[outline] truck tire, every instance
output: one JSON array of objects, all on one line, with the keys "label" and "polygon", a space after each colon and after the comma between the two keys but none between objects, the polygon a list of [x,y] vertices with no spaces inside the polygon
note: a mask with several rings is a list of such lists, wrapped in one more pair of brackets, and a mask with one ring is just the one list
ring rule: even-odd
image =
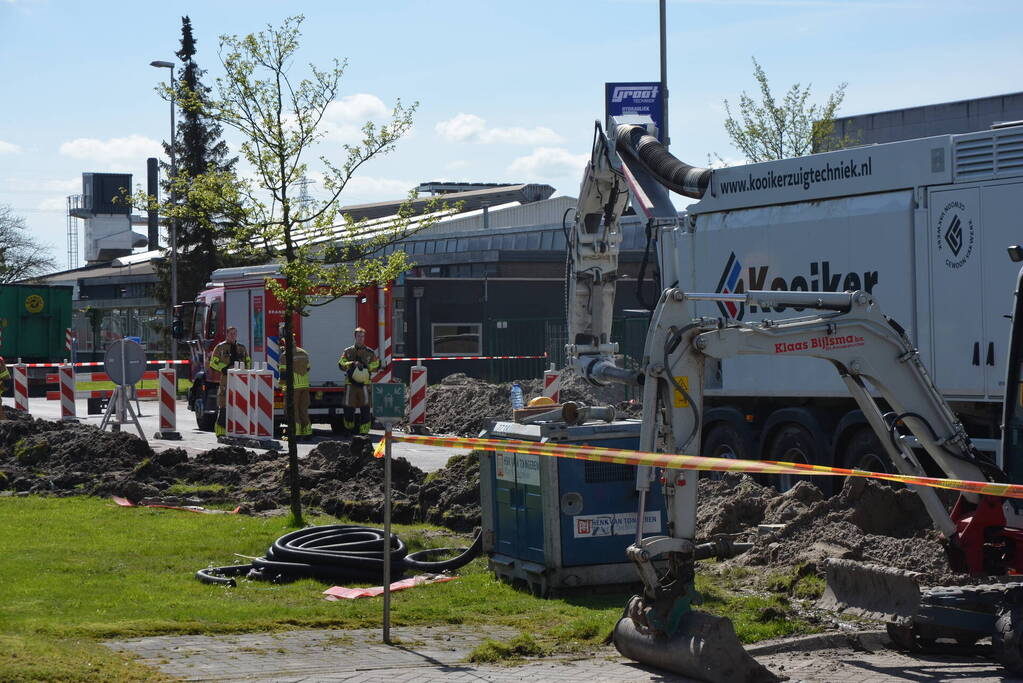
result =
[{"label": "truck tire", "polygon": [[850,437],[843,450],[842,461],[844,467],[869,471],[890,473],[894,471],[881,443],[870,428],[859,428]]},{"label": "truck tire", "polygon": [[196,422],[198,430],[210,432],[214,431],[216,416],[214,413],[207,413],[205,410],[205,400],[200,397],[196,397],[193,402],[193,408],[195,411]]},{"label": "truck tire", "polygon": [[[765,456],[765,460],[814,464],[815,455],[819,449],[813,437],[809,431],[800,425],[794,423],[790,423],[779,428],[771,441]],[[794,486],[798,481],[805,480],[816,485],[820,488],[824,482],[815,481],[818,477],[785,474],[772,476],[769,482],[780,492],[786,491]]]},{"label": "truck tire", "polygon": [[[701,449],[701,456],[730,459],[750,459],[751,455],[748,451],[748,445],[746,440],[736,427],[728,422],[722,421],[714,424],[709,428],[703,439]],[[704,475],[713,480],[719,480],[724,474],[720,472],[705,472]]]}]

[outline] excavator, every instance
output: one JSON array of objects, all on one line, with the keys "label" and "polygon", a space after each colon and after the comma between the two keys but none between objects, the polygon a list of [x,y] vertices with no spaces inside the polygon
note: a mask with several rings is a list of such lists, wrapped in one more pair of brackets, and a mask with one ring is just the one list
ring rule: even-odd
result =
[{"label": "excavator", "polygon": [[[616,363],[617,346],[610,337],[621,232],[619,220],[630,201],[653,234],[679,227],[680,219],[667,191],[698,199],[708,190],[713,170],[687,165],[667,152],[649,118],[609,118],[607,133],[596,123],[591,157],[583,176],[569,245],[567,357],[573,370],[592,384],[625,383],[642,386],[641,451],[699,455],[707,362],[741,355],[815,357],[831,364],[861,409],[896,472],[923,477],[935,467],[951,479],[1007,483],[1007,475],[972,443],[964,428],[934,384],[907,333],[869,292],[750,291],[742,293],[685,292],[676,282],[663,289],[652,313],[640,370],[626,370]],[[834,558],[826,563],[827,587],[820,606],[886,620],[894,644],[907,649],[925,648],[944,638],[967,644],[991,636],[995,656],[1013,675],[1023,675],[1023,586],[1011,575],[1023,573],[1023,516],[1019,499],[963,492],[949,510],[932,487],[912,486],[942,536],[949,563],[955,571],[975,577],[991,577],[991,584],[922,588],[911,573]],[[696,564],[700,559],[730,557],[749,546],[718,540],[699,542],[696,525],[698,472],[682,470],[655,471],[640,466],[636,476],[640,520],[650,486],[660,485],[667,503],[667,534],[643,537],[641,530],[627,552],[643,583],[643,592],[630,600],[612,635],[619,653],[638,662],[705,681],[769,681],[777,678],[744,651],[729,620],[693,609],[701,601],[694,582]],[[1023,337],[1023,270],[1015,294],[1003,427],[1004,461],[1023,456]],[[693,304],[702,301],[794,308],[799,317],[752,322],[693,316]],[[1023,261],[1023,248],[1008,247],[1012,260]]]}]

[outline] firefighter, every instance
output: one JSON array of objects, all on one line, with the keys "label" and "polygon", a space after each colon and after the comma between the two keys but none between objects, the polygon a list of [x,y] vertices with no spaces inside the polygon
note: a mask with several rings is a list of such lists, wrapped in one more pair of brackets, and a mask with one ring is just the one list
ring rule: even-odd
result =
[{"label": "firefighter", "polygon": [[[293,374],[294,402],[294,416],[293,433],[297,439],[308,436],[312,436],[312,427],[309,415],[310,395],[309,375],[311,367],[309,356],[305,350],[296,344],[293,351],[294,365],[295,369]],[[282,352],[279,368],[282,382],[287,382],[288,370],[286,363],[286,353]],[[287,339],[282,332],[281,336],[282,350],[286,348]]]},{"label": "firefighter", "polygon": [[[358,326],[354,331],[354,345],[345,349],[338,361],[339,368],[346,375],[348,382],[344,397],[343,422],[345,429],[351,433],[368,434],[372,425],[370,385],[372,373],[379,369],[380,362],[375,353],[365,345],[366,331]],[[358,421],[355,416],[356,410],[360,411]]]},{"label": "firefighter", "polygon": [[[0,397],[6,392],[6,384],[10,378],[10,374],[5,363],[4,358],[0,355]],[[5,415],[5,411],[1,398],[0,400],[0,419],[6,419]]]},{"label": "firefighter", "polygon": [[215,426],[215,434],[220,435],[226,434],[226,414],[227,370],[234,367],[237,362],[243,363],[245,368],[251,368],[251,359],[245,346],[237,342],[238,333],[237,327],[227,327],[225,339],[214,348],[209,364],[210,368],[222,374],[217,391],[217,405],[218,411]]}]

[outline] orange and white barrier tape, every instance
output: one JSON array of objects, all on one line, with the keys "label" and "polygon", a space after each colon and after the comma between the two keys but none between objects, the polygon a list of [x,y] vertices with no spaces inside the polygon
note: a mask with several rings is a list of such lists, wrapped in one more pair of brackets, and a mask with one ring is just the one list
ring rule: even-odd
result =
[{"label": "orange and white barrier tape", "polygon": [[[582,445],[545,443],[517,440],[426,436],[392,433],[392,441],[441,447],[500,451],[510,453],[532,454],[620,464],[647,466],[669,469],[752,473],[757,474],[785,474],[831,476],[852,476],[885,480],[910,485],[924,486],[978,494],[1023,499],[1023,485],[914,476],[787,462],[729,459],[649,452]],[[375,457],[383,457],[385,440],[381,439],[374,451]]]}]

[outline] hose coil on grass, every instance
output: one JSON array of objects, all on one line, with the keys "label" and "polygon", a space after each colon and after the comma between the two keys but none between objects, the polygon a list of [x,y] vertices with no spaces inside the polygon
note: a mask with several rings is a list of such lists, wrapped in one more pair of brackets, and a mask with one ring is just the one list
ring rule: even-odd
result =
[{"label": "hose coil on grass", "polygon": [[[339,583],[382,582],[384,561],[384,532],[380,529],[355,525],[327,525],[303,528],[283,535],[272,544],[265,557],[256,558],[248,564],[203,569],[196,572],[196,578],[203,583],[236,586],[235,576],[245,575],[249,578],[279,582],[308,578]],[[405,543],[397,535],[391,534],[391,581],[401,579],[408,570],[436,573],[460,568],[479,556],[482,545],[482,535],[478,534],[469,548],[446,548],[428,549],[410,554]],[[430,561],[426,558],[449,554],[458,551],[457,556],[444,560]]]}]

